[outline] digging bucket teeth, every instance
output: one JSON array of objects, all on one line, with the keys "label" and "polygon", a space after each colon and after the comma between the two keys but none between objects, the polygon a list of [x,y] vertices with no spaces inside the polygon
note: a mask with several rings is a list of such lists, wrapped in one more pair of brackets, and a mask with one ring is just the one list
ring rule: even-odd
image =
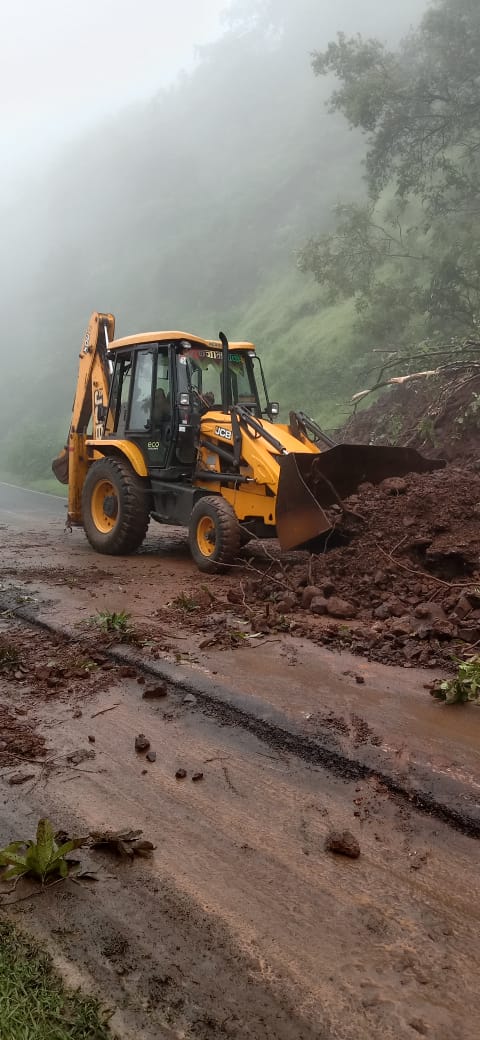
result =
[{"label": "digging bucket teeth", "polygon": [[354,493],[361,483],[377,484],[389,477],[429,472],[445,467],[444,460],[428,460],[414,449],[398,447],[340,444],[317,455],[302,453],[292,453],[279,459],[281,470],[277,497],[276,520],[277,535],[282,549],[286,550],[300,547],[327,532],[332,526],[324,510]]}]

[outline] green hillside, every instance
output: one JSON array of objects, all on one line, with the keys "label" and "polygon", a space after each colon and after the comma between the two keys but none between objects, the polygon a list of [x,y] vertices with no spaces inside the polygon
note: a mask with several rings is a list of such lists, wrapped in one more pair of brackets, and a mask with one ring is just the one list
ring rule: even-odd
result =
[{"label": "green hillside", "polygon": [[[61,446],[68,425],[78,345],[92,309],[114,311],[119,335],[144,329],[177,327],[210,337],[223,328],[231,338],[253,339],[263,357],[273,398],[278,398],[285,414],[289,407],[303,408],[328,428],[338,427],[347,415],[350,394],[361,388],[372,364],[371,347],[407,346],[431,334],[425,316],[434,281],[437,299],[448,280],[452,221],[409,230],[409,244],[434,249],[436,268],[421,260],[413,276],[370,230],[379,222],[397,229],[399,217],[424,211],[410,184],[405,198],[399,198],[394,161],[373,185],[370,166],[361,168],[369,138],[384,131],[378,99],[389,98],[385,86],[377,90],[389,61],[405,88],[415,63],[424,70],[428,62],[420,47],[382,53],[370,42],[315,57],[335,33],[337,19],[353,18],[351,3],[340,0],[334,12],[313,0],[243,0],[232,7],[221,39],[202,51],[194,71],[148,102],[131,106],[67,147],[14,198],[3,199],[0,269],[4,293],[1,308],[4,375],[0,385],[0,468],[34,478],[47,474],[52,445]],[[408,11],[423,13],[423,0],[408,0],[404,12],[387,12],[374,0],[365,0],[358,12],[358,29],[388,27],[391,37],[408,26]],[[336,222],[335,207],[345,199],[350,207],[344,233]],[[341,86],[330,112],[327,104],[336,83]],[[437,0],[432,9],[451,8],[449,0]],[[406,53],[411,66],[405,77]]]}]

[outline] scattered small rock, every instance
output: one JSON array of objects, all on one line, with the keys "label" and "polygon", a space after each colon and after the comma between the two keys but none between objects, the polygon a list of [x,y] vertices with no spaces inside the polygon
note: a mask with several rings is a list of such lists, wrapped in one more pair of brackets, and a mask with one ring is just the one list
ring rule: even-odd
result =
[{"label": "scattered small rock", "polygon": [[91,743],[95,743],[96,741],[96,737],[93,735],[88,735],[88,741]]},{"label": "scattered small rock", "polygon": [[148,770],[146,769],[144,769],[141,771],[141,775],[148,775]]},{"label": "scattered small rock", "polygon": [[135,750],[138,752],[148,751],[150,747],[150,742],[144,734],[140,733],[135,739]]},{"label": "scattered small rock", "polygon": [[363,684],[365,683],[365,679],[363,675],[359,674],[356,674],[355,676],[355,680],[357,684]]},{"label": "scattered small rock", "polygon": [[146,682],[146,680],[144,676],[138,676],[137,679],[137,683],[140,685],[144,685]]},{"label": "scattered small rock", "polygon": [[197,703],[197,698],[192,694],[186,694],[183,699],[183,703],[186,704],[191,704],[193,705]]},{"label": "scattered small rock", "polygon": [[177,770],[175,774],[175,778],[178,780],[182,780],[186,778],[187,776],[187,772],[185,769],[181,768]]},{"label": "scattered small rock", "polygon": [[26,774],[14,774],[9,778],[8,782],[11,786],[24,784],[30,780],[35,779],[35,774],[24,773]]},{"label": "scattered small rock", "polygon": [[192,775],[192,782],[199,782],[199,781],[203,780],[204,776],[203,772],[197,772]]},{"label": "scattered small rock", "polygon": [[147,753],[146,757],[147,761],[151,763],[155,762],[157,757],[157,753],[155,751],[149,750]]},{"label": "scattered small rock", "polygon": [[81,709],[78,708],[73,711],[73,718],[77,719],[82,717],[83,713]]},{"label": "scattered small rock", "polygon": [[123,665],[119,667],[118,673],[121,678],[136,678],[136,670],[133,666],[127,665]]},{"label": "scattered small rock", "polygon": [[145,689],[142,695],[143,699],[160,699],[166,697],[168,693],[167,687],[165,683],[157,685],[153,687],[149,687]]},{"label": "scattered small rock", "polygon": [[352,858],[358,858],[360,855],[360,847],[358,841],[350,831],[346,830],[344,831],[330,831],[326,838],[324,847],[326,851]]}]

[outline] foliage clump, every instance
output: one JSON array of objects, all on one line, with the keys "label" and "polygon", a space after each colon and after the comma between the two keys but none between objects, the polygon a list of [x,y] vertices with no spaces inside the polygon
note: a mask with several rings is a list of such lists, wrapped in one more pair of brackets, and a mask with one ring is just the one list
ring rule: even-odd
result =
[{"label": "foliage clump", "polygon": [[125,611],[106,611],[98,611],[97,614],[89,619],[91,624],[96,626],[103,632],[108,635],[114,635],[118,641],[127,643],[136,641],[136,634],[130,622],[131,615]]},{"label": "foliage clump", "polygon": [[480,266],[478,258],[480,183],[480,152],[478,55],[480,48],[480,6],[470,0],[439,0],[428,9],[417,28],[393,51],[378,41],[341,33],[324,51],[313,54],[313,70],[317,76],[334,75],[338,84],[330,99],[330,111],[342,114],[352,128],[359,128],[366,137],[366,176],[369,197],[362,203],[341,204],[337,209],[336,230],[310,239],[299,256],[300,270],[311,272],[332,300],[353,297],[360,315],[360,323],[380,344],[410,347],[422,341],[445,342],[450,337],[478,336],[480,305]]},{"label": "foliage clump", "polygon": [[60,877],[67,877],[69,868],[65,855],[84,844],[85,838],[77,838],[71,839],[59,845],[56,840],[51,823],[46,819],[40,819],[37,826],[36,840],[23,840],[12,842],[0,851],[0,869],[5,868],[1,876],[2,881],[25,875],[29,875],[44,883],[50,875],[58,873]]},{"label": "foliage clump", "polygon": [[457,673],[453,679],[443,681],[432,689],[432,695],[437,699],[449,704],[470,702],[480,704],[480,656],[476,655],[462,661],[458,661]]}]

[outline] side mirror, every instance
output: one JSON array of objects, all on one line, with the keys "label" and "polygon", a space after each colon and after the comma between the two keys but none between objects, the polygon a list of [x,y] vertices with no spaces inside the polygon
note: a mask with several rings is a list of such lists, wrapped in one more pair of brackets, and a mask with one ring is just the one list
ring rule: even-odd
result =
[{"label": "side mirror", "polygon": [[270,402],[269,407],[269,412],[271,417],[275,417],[279,415],[280,407],[278,402]]}]

